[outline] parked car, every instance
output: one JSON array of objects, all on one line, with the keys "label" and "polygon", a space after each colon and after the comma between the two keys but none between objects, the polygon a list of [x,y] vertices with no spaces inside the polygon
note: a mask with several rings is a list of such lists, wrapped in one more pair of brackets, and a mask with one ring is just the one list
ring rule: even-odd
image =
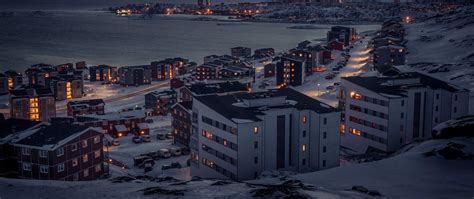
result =
[{"label": "parked car", "polygon": [[327,86],[326,89],[329,90],[334,90],[336,88],[333,86]]},{"label": "parked car", "polygon": [[182,153],[182,155],[186,155],[190,154],[190,149],[186,147],[183,147],[181,151]]},{"label": "parked car", "polygon": [[171,168],[178,168],[178,169],[182,168],[182,165],[178,162],[173,162],[172,164],[171,162],[171,166],[170,164]]},{"label": "parked car", "polygon": [[139,156],[146,156],[151,158],[155,160],[159,160],[160,157],[158,152],[150,152],[148,153],[142,154]]},{"label": "parked car", "polygon": [[173,168],[169,165],[162,165],[162,170],[166,170],[171,169]]},{"label": "parked car", "polygon": [[146,163],[144,167],[144,171],[145,173],[149,172],[153,170],[153,165],[150,163]]},{"label": "parked car", "polygon": [[153,159],[149,158],[145,159],[142,163],[137,165],[139,168],[144,168],[146,164],[151,164],[153,166],[155,163]]},{"label": "parked car", "polygon": [[338,86],[342,83],[340,82],[334,82],[333,84],[334,86]]},{"label": "parked car", "polygon": [[182,154],[181,149],[182,148],[176,147],[172,147],[174,148],[170,148],[170,152],[172,156],[180,156]]},{"label": "parked car", "polygon": [[120,142],[119,141],[114,139],[115,140],[108,141],[107,144],[109,146],[120,146]]},{"label": "parked car", "polygon": [[151,142],[151,138],[150,135],[142,135],[141,138],[142,141],[145,142]]},{"label": "parked car", "polygon": [[161,149],[157,151],[161,159],[162,158],[170,158],[171,156],[171,154],[169,150],[167,149]]},{"label": "parked car", "polygon": [[145,160],[149,159],[151,158],[147,156],[143,156],[141,155],[134,158],[134,166],[138,166],[138,165],[143,163]]},{"label": "parked car", "polygon": [[132,139],[133,142],[139,144],[137,143],[141,143],[144,141],[138,136],[134,136]]},{"label": "parked car", "polygon": [[153,119],[146,119],[145,121],[148,123],[153,123],[154,122]]},{"label": "parked car", "polygon": [[166,134],[166,138],[169,139],[173,139],[174,136],[173,136],[171,132],[170,132]]},{"label": "parked car", "polygon": [[160,140],[165,140],[166,138],[166,134],[162,133],[158,133],[157,135],[157,139]]},{"label": "parked car", "polygon": [[335,77],[332,75],[328,75],[324,78],[327,80],[333,79]]}]

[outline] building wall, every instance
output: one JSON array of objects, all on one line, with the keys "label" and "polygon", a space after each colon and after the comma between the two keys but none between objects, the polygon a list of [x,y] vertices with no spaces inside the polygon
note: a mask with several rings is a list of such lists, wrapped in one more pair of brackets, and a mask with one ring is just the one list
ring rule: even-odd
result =
[{"label": "building wall", "polygon": [[174,136],[174,141],[184,146],[190,147],[189,146],[189,142],[191,134],[191,115],[190,110],[185,110],[182,106],[178,105],[175,105],[171,114],[172,114],[172,129]]},{"label": "building wall", "polygon": [[[52,151],[47,151],[47,157],[41,157],[40,154],[41,149],[35,147],[21,146],[15,146],[18,157],[18,163],[19,177],[21,178],[47,180],[66,180],[70,181],[75,180],[92,180],[96,179],[108,171],[104,165],[103,134],[91,130],[61,146],[64,152],[64,155],[59,155],[58,150]],[[30,155],[21,154],[24,147],[30,149]],[[43,174],[40,170],[41,165],[48,168],[48,172]],[[31,165],[31,171],[26,170],[22,167],[25,163]],[[64,164],[64,170],[62,171],[58,170],[59,166]],[[98,137],[99,141],[95,144],[94,137]],[[73,150],[73,145],[76,145],[76,150]],[[72,164],[77,160],[77,165]],[[87,145],[83,145],[83,141],[87,143]],[[87,169],[89,175],[85,175]]]},{"label": "building wall", "polygon": [[0,77],[0,95],[3,94],[7,94],[9,90],[8,85],[8,78],[6,77]]}]

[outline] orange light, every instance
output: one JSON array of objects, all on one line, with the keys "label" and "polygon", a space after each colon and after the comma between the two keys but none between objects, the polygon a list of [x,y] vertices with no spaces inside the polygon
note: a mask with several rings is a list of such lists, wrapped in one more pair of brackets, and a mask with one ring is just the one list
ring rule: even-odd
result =
[{"label": "orange light", "polygon": [[118,137],[122,137],[124,135],[122,133],[118,133]]}]

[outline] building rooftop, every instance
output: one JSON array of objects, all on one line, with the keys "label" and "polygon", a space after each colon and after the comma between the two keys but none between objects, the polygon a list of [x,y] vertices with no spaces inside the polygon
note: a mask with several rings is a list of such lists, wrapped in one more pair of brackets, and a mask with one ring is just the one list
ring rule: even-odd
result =
[{"label": "building rooftop", "polygon": [[372,91],[378,93],[387,97],[399,97],[404,96],[407,89],[413,88],[417,88],[424,87],[434,89],[439,89],[446,90],[450,92],[464,91],[466,89],[459,88],[446,82],[423,74],[415,72],[408,73],[401,73],[397,75],[388,77],[389,76],[378,77],[380,76],[375,76],[363,77],[359,76],[343,77],[342,78],[348,81]]},{"label": "building rooftop", "polygon": [[290,88],[286,88],[279,90],[273,90],[264,92],[248,93],[220,96],[215,95],[207,96],[202,96],[196,97],[196,99],[218,113],[227,118],[236,122],[244,120],[260,121],[257,115],[264,115],[266,110],[285,108],[295,108],[299,110],[311,110],[317,113],[322,113],[339,112],[339,110]]},{"label": "building rooftop", "polygon": [[35,147],[45,147],[45,149],[53,149],[58,146],[60,146],[60,142],[80,133],[85,131],[88,127],[80,125],[74,124],[62,123],[57,124],[53,124],[34,130],[35,132],[28,136],[19,140],[15,141],[15,144],[32,146]]},{"label": "building rooftop", "polygon": [[202,95],[217,94],[221,93],[238,92],[244,92],[248,91],[247,87],[243,84],[239,82],[235,81],[231,82],[225,82],[208,84],[202,83],[194,83],[190,85],[186,85],[186,86],[190,91],[196,95]]},{"label": "building rooftop", "polygon": [[20,119],[11,118],[4,120],[0,120],[0,130],[1,128],[0,135],[0,140],[9,136],[10,135],[26,130],[35,126],[41,123],[42,122],[28,120]]},{"label": "building rooftop", "polygon": [[37,96],[53,96],[51,89],[42,87],[40,86],[30,86],[18,89],[17,89],[10,91],[12,98],[18,97]]}]

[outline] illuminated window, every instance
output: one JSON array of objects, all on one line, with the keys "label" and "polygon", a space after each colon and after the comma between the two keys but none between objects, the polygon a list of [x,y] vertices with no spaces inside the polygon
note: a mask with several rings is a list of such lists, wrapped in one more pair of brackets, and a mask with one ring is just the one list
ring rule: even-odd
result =
[{"label": "illuminated window", "polygon": [[340,124],[340,133],[343,134],[345,133],[345,124]]},{"label": "illuminated window", "polygon": [[213,138],[213,134],[210,132],[203,130],[202,133],[203,136],[207,138],[212,140]]},{"label": "illuminated window", "polygon": [[82,147],[84,148],[88,146],[87,140],[83,140],[82,143]]},{"label": "illuminated window", "polygon": [[223,141],[223,145],[226,146],[228,145],[228,142],[225,138]]},{"label": "illuminated window", "polygon": [[306,145],[304,143],[302,146],[302,151],[306,151]]},{"label": "illuminated window", "polygon": [[302,121],[305,125],[307,122],[307,117],[305,116],[303,116]]},{"label": "illuminated window", "polygon": [[351,128],[349,129],[350,133],[351,133],[355,135],[361,136],[359,135],[361,135],[361,131],[357,129],[353,128]]},{"label": "illuminated window", "polygon": [[94,154],[95,158],[99,158],[101,156],[101,152],[99,149],[97,152],[96,150]]},{"label": "illuminated window", "polygon": [[85,154],[83,157],[83,162],[88,162],[88,154]]},{"label": "illuminated window", "polygon": [[258,127],[255,126],[253,129],[253,133],[256,134],[258,134]]},{"label": "illuminated window", "polygon": [[351,92],[350,94],[351,98],[358,100],[361,100],[362,98],[363,97],[359,94],[355,92]]}]

